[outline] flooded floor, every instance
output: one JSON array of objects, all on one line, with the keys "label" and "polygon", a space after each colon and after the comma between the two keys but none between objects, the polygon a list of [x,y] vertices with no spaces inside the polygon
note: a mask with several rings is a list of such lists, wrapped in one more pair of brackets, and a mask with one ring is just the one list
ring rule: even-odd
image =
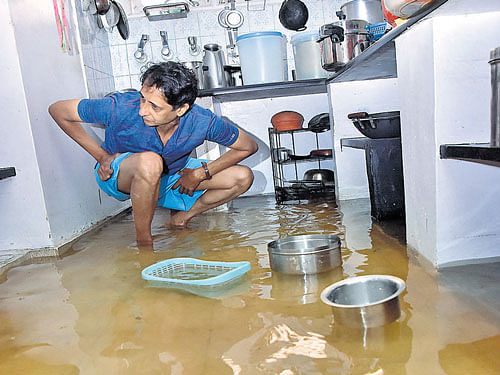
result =
[{"label": "flooded floor", "polygon": [[[0,374],[278,374],[282,375],[301,374],[500,374],[500,263],[450,268],[438,273],[425,271],[415,256],[408,256],[401,225],[377,225],[371,222],[368,200],[348,201],[339,206],[326,202],[276,206],[273,196],[234,200],[227,211],[210,212],[194,219],[187,230],[168,230],[161,225],[169,215],[169,210],[158,209],[154,223],[155,251],[135,248],[132,215],[124,215],[78,241],[64,257],[12,268],[3,277],[0,288]],[[318,299],[325,286],[344,278],[367,274],[390,274],[406,280],[407,288],[400,298],[402,314],[398,321],[379,328],[351,329],[334,323],[330,309]],[[154,288],[141,278],[141,270],[156,262],[174,257],[189,257],[221,261],[250,261],[251,269],[241,282],[226,290],[211,292],[204,296],[167,288]],[[337,234],[342,240],[343,267],[317,276],[286,276],[271,272],[267,252],[267,242],[283,237],[302,234]]]}]

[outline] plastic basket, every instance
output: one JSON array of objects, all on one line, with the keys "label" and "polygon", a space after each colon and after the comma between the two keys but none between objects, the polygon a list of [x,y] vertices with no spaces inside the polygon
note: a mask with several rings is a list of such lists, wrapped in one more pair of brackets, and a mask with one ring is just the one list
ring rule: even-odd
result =
[{"label": "plastic basket", "polygon": [[386,22],[381,22],[383,23],[374,24],[366,26],[367,31],[368,31],[372,40],[377,40],[381,38],[385,33],[388,27],[388,23]]},{"label": "plastic basket", "polygon": [[151,265],[142,270],[142,278],[149,281],[160,282],[172,286],[186,286],[208,288],[213,288],[227,285],[238,279],[251,269],[250,263],[246,261],[236,262],[228,262],[208,261],[191,258],[173,258]]}]

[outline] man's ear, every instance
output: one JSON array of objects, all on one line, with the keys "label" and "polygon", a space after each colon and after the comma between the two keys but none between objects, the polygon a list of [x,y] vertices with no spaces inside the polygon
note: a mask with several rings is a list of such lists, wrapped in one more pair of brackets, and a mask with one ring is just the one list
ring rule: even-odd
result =
[{"label": "man's ear", "polygon": [[188,110],[189,108],[189,104],[186,103],[180,107],[177,110],[176,108],[177,116],[179,117],[183,116]]}]

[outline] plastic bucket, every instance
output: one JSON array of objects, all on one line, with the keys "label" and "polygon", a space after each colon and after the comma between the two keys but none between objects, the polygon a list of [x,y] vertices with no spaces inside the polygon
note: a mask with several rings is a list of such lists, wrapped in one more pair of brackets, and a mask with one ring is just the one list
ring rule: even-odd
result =
[{"label": "plastic bucket", "polygon": [[243,81],[244,85],[287,81],[287,72],[285,40],[282,33],[273,31],[266,32],[258,32],[243,34],[237,37],[237,43],[239,54]]},{"label": "plastic bucket", "polygon": [[296,79],[299,80],[319,78],[324,78],[327,76],[327,72],[322,68],[321,61],[321,44],[316,42],[319,35],[318,31],[306,32],[298,33],[290,37],[294,55]]}]

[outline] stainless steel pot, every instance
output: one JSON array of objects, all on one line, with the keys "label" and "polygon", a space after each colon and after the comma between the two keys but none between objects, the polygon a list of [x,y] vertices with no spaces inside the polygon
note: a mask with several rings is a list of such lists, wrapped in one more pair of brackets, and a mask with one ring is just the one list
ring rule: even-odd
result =
[{"label": "stainless steel pot", "polygon": [[332,311],[334,316],[334,322],[340,324],[351,327],[378,327],[392,322],[398,319],[401,314],[399,302],[399,295],[405,290],[405,282],[397,277],[386,275],[368,275],[348,278],[333,284],[324,289],[320,298],[326,304],[332,307]]},{"label": "stainless steel pot", "polygon": [[345,3],[340,7],[340,11],[336,15],[342,20],[363,20],[371,24],[375,24],[385,22],[381,2],[381,0],[353,0]]},{"label": "stainless steel pot", "polygon": [[329,271],[341,265],[342,261],[340,247],[340,237],[333,235],[303,235],[284,238],[268,243],[268,250],[271,268],[275,271],[281,272],[287,274],[314,274]]},{"label": "stainless steel pot", "polygon": [[182,63],[186,68],[191,69],[194,73],[197,79],[197,85],[198,89],[204,89],[204,85],[203,68],[202,70],[203,63],[200,61],[191,61],[189,62],[184,62]]},{"label": "stainless steel pot", "polygon": [[323,185],[327,186],[331,186],[334,185],[334,172],[330,170],[324,169],[310,169],[312,170],[307,170],[304,175],[303,179],[306,180],[320,181]]},{"label": "stainless steel pot", "polygon": [[367,22],[363,20],[348,20],[346,21],[340,21],[324,25],[320,29],[320,35],[318,41],[321,45],[321,63],[324,70],[331,71],[336,71],[340,69],[349,61],[364,51],[370,44],[368,31],[366,30]]}]

